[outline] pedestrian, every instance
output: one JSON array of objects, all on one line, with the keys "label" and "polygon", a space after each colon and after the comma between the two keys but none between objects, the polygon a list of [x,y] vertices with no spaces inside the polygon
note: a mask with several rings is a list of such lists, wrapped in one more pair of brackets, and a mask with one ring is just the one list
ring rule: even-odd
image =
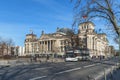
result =
[{"label": "pedestrian", "polygon": [[47,55],[46,59],[46,63],[49,59],[49,55]]},{"label": "pedestrian", "polygon": [[49,55],[47,55],[47,60],[49,60]]},{"label": "pedestrian", "polygon": [[32,62],[32,57],[30,57],[30,62]]}]

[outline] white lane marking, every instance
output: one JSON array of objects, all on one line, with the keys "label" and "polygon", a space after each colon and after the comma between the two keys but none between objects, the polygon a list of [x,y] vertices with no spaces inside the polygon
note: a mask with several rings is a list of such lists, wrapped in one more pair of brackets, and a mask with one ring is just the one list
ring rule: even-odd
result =
[{"label": "white lane marking", "polygon": [[51,67],[46,67],[42,68],[36,68],[32,70],[37,70],[46,69],[53,68]]},{"label": "white lane marking", "polygon": [[54,74],[60,74],[73,71],[81,69],[81,67],[77,68],[76,68],[68,70],[62,71]]},{"label": "white lane marking", "polygon": [[100,78],[104,76],[105,73],[106,73],[107,76],[111,71],[111,68],[114,66],[110,67],[105,69],[104,68],[105,72],[104,74],[104,71],[99,72],[98,75],[95,76],[95,80],[100,80]]},{"label": "white lane marking", "polygon": [[[79,68],[76,68],[68,70],[62,71],[54,74],[60,74],[68,72],[75,71],[81,69],[81,67],[77,67]],[[83,66],[83,68],[86,68],[91,67],[97,64],[93,64],[91,65]]]},{"label": "white lane marking", "polygon": [[34,80],[44,78],[48,76],[39,76],[41,77],[36,77],[28,80]]},{"label": "white lane marking", "polygon": [[82,66],[85,68],[91,67],[97,65],[95,64],[91,64],[93,65]]},{"label": "white lane marking", "polygon": [[[67,73],[65,72],[70,72],[82,69],[81,67],[77,67],[79,68],[75,68],[63,71],[57,73],[53,73],[57,75],[58,74]],[[44,78],[49,76],[40,76],[42,77],[36,77],[29,80],[34,80]],[[83,66],[83,68],[91,67],[92,66],[93,66],[97,64],[93,64],[91,65]]]}]

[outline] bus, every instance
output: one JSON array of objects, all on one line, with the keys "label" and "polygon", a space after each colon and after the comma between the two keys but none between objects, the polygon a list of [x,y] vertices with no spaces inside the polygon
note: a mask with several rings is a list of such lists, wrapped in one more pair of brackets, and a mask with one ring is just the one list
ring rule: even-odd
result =
[{"label": "bus", "polygon": [[65,61],[77,61],[86,60],[90,60],[90,57],[88,52],[87,51],[87,50],[80,49],[77,49],[73,50],[67,50],[65,53]]}]

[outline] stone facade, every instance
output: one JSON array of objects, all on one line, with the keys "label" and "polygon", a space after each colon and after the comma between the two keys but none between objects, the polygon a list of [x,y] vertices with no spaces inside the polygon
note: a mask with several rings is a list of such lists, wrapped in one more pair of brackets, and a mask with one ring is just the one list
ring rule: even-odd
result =
[{"label": "stone facade", "polygon": [[57,32],[49,34],[45,34],[42,30],[42,32],[41,36],[38,40],[35,34],[31,33],[32,34],[28,34],[26,35],[25,46],[25,53],[26,55],[33,54],[44,54],[57,53],[61,55],[63,55],[65,50],[65,46],[67,42],[67,41],[69,38],[65,33],[57,31]]},{"label": "stone facade", "polygon": [[101,56],[107,56],[105,55],[109,52],[107,51],[108,45],[108,41],[106,37],[106,34],[105,33],[101,33],[97,34],[94,29],[95,29],[95,25],[91,22],[86,22],[79,24],[79,31],[78,35],[80,40],[82,40],[82,42],[86,43],[81,47],[83,47],[87,48],[89,52],[91,57],[94,56],[96,57]]},{"label": "stone facade", "polygon": [[18,56],[25,56],[24,51],[25,53],[25,48],[21,46],[19,46],[18,51]]},{"label": "stone facade", "polygon": [[55,32],[57,33],[49,34],[42,34],[39,40],[38,39],[39,45],[39,52],[42,53],[49,53],[47,54],[52,53],[54,53],[52,52],[60,54],[64,54],[65,48],[65,46],[67,42],[68,36],[67,38],[66,34],[59,32]]},{"label": "stone facade", "polygon": [[113,46],[109,46],[108,48],[108,52],[107,56],[109,57],[117,55],[116,54],[116,52]]},{"label": "stone facade", "polygon": [[[62,29],[57,28],[57,31],[54,33],[49,34],[45,34],[43,30],[39,39],[38,39],[35,34],[31,33],[32,34],[28,34],[26,35],[25,44],[25,53],[26,55],[35,54],[45,54],[56,53],[62,55],[63,55],[65,51],[65,47],[69,45],[71,40],[71,34],[67,35],[67,32],[70,32],[70,30],[66,28],[62,28]],[[95,57],[104,56],[106,57],[109,53],[108,51],[109,49],[108,41],[106,37],[106,34],[105,33],[101,33],[97,34],[94,29],[95,29],[95,25],[91,22],[86,22],[79,24],[78,34],[74,35],[78,37],[79,42],[79,46],[80,48],[84,48],[88,50],[88,52],[92,58],[94,55]]]},{"label": "stone facade", "polygon": [[38,53],[39,52],[38,48],[39,50],[38,44],[38,40],[36,35],[32,33],[31,34],[27,34],[26,36],[25,43],[25,54],[27,55],[31,55],[35,53]]}]

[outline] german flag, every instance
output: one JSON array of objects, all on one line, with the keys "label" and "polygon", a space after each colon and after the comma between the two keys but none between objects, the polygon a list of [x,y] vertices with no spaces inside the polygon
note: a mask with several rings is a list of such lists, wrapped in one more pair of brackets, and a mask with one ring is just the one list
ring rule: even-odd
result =
[{"label": "german flag", "polygon": [[83,18],[86,19],[87,17],[87,15],[84,15]]}]

